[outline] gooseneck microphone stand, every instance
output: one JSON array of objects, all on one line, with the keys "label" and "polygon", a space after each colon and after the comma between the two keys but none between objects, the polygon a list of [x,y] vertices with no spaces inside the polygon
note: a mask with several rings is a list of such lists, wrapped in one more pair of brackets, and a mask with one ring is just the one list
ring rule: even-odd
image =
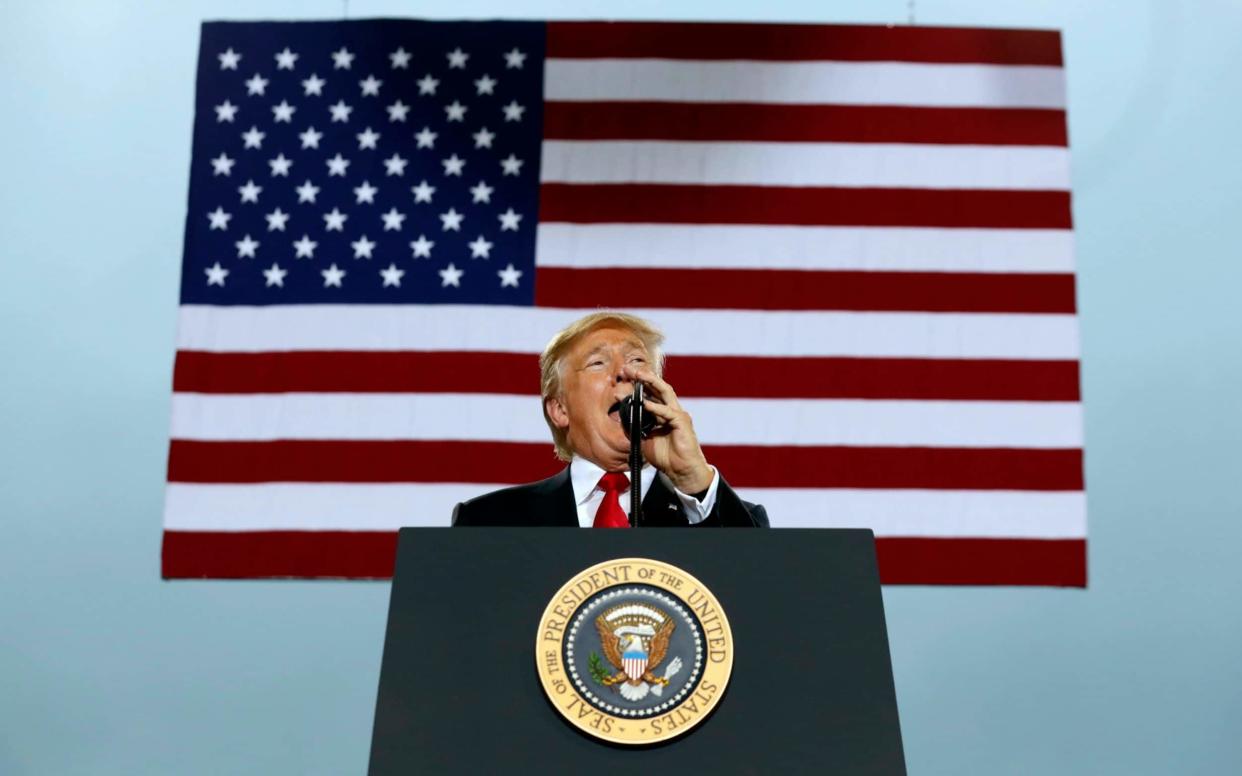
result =
[{"label": "gooseneck microphone stand", "polygon": [[642,496],[641,471],[643,464],[643,456],[641,448],[643,433],[642,413],[644,412],[643,403],[643,383],[636,383],[634,392],[628,407],[628,429],[630,441],[630,491],[631,507],[629,513],[629,521],[632,528],[641,526],[641,508]]}]

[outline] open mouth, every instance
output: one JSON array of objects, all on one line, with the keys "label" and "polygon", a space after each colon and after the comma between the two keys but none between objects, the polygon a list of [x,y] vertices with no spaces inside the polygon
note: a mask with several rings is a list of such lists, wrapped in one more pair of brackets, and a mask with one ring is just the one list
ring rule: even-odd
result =
[{"label": "open mouth", "polygon": [[611,419],[615,420],[619,425],[621,421],[620,416],[621,400],[618,400],[611,405],[608,410],[607,413]]}]

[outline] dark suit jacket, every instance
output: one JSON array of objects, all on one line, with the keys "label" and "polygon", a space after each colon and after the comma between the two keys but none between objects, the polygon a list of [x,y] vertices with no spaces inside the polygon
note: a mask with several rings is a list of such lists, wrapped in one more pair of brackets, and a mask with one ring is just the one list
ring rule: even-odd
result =
[{"label": "dark suit jacket", "polygon": [[[506,527],[535,526],[580,527],[568,466],[559,473],[542,481],[498,490],[458,504],[454,510],[452,522],[453,526],[491,526]],[[714,508],[707,518],[693,527],[769,527],[769,521],[763,506],[741,500],[721,475]],[[643,498],[643,527],[689,527],[681,502],[657,475]]]}]

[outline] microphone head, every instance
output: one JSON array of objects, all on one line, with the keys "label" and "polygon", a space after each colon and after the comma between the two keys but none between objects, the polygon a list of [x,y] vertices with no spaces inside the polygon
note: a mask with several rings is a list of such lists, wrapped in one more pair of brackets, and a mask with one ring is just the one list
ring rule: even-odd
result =
[{"label": "microphone head", "polygon": [[641,438],[648,438],[656,426],[657,420],[655,415],[643,409],[641,400],[642,394],[642,384],[637,384],[634,395],[628,396],[621,400],[619,410],[620,421],[627,436],[633,437],[632,427],[634,416],[637,415]]}]

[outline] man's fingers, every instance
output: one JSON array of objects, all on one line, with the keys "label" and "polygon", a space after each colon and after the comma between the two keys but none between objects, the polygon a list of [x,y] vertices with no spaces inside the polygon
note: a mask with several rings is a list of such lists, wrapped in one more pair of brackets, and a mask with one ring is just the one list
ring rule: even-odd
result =
[{"label": "man's fingers", "polygon": [[680,410],[679,400],[671,385],[662,379],[649,369],[641,368],[626,368],[630,378],[640,380],[653,389],[663,403]]},{"label": "man's fingers", "polygon": [[680,412],[666,404],[656,402],[650,399],[644,399],[643,403],[644,409],[667,421],[672,421]]}]

